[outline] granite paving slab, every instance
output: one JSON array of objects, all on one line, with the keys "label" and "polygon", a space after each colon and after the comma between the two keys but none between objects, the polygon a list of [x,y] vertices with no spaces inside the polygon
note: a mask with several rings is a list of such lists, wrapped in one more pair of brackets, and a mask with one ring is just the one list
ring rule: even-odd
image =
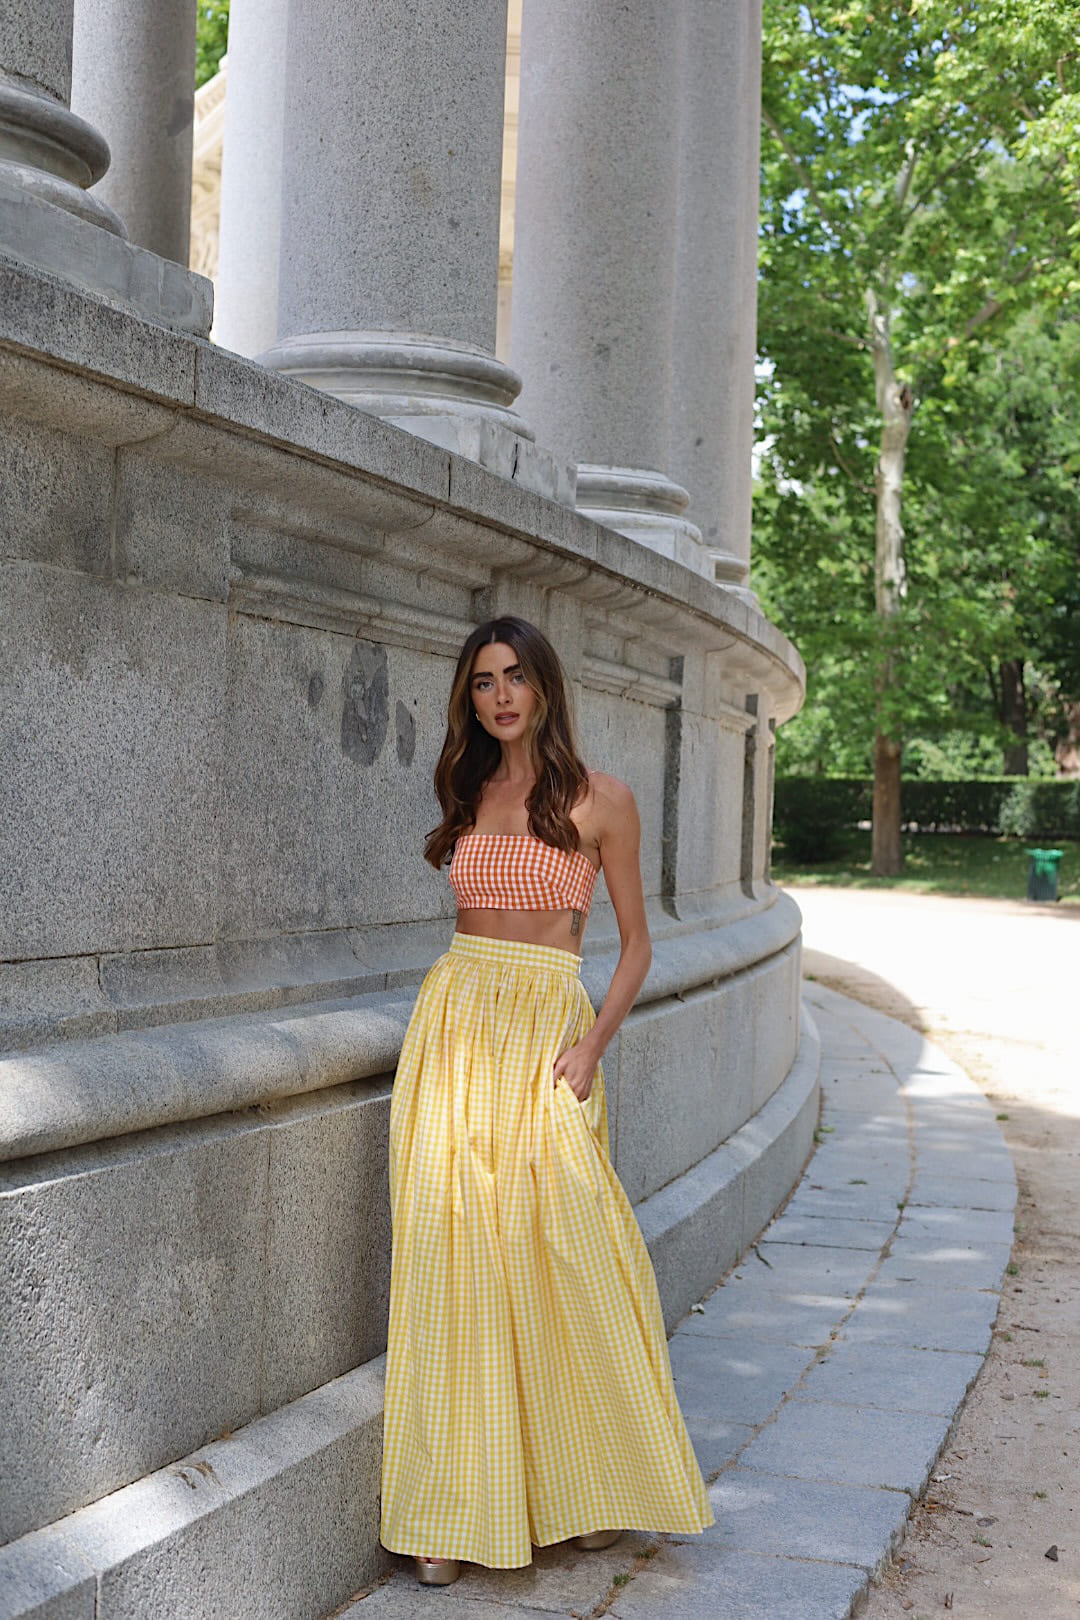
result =
[{"label": "granite paving slab", "polygon": [[638,1574],[615,1592],[608,1613],[612,1620],[726,1620],[846,1620],[869,1577],[863,1568],[843,1563],[826,1563],[771,1557],[714,1546],[668,1546]]},{"label": "granite paving slab", "polygon": [[337,1620],[403,1620],[445,1612],[449,1620],[541,1620],[553,1616],[608,1616],[616,1620],[849,1620],[871,1580],[900,1538],[913,1501],[923,1490],[988,1347],[1011,1245],[1015,1179],[988,1102],[964,1073],[914,1031],[814,983],[806,994],[822,1037],[820,1144],[786,1206],[732,1271],[679,1325],[669,1345],[676,1386],[717,1517],[714,1526],[693,1540],[632,1531],[604,1553],[585,1554],[571,1544],[540,1549],[528,1570],[490,1571],[468,1567],[457,1585],[435,1591],[418,1588],[407,1559],[384,1581]]},{"label": "granite paving slab", "polygon": [[983,1358],[977,1354],[940,1350],[927,1350],[906,1346],[842,1341],[810,1369],[799,1388],[793,1391],[793,1399],[804,1401],[830,1401],[870,1408],[886,1403],[889,1408],[926,1413],[953,1414],[982,1366]]},{"label": "granite paving slab", "polygon": [[702,1537],[703,1544],[718,1542],[721,1546],[775,1556],[857,1564],[874,1574],[900,1540],[911,1502],[906,1492],[775,1476],[737,1467],[725,1472],[709,1490],[716,1522]]}]

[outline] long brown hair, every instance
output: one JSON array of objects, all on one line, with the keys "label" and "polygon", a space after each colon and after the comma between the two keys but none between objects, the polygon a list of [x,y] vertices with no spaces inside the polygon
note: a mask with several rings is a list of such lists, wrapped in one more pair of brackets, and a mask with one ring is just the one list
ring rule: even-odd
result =
[{"label": "long brown hair", "polygon": [[588,772],[577,750],[564,672],[555,650],[540,630],[520,617],[504,616],[481,623],[467,638],[460,653],[450,693],[446,735],[433,780],[444,819],[427,837],[424,857],[438,869],[444,864],[457,837],[473,828],[483,788],[501,760],[501,745],[477,720],[471,699],[471,673],[477,651],[484,646],[502,642],[514,649],[522,674],[536,697],[535,719],[527,740],[537,779],[526,801],[530,833],[550,845],[570,852],[579,849],[579,835],[569,813],[588,787]]}]

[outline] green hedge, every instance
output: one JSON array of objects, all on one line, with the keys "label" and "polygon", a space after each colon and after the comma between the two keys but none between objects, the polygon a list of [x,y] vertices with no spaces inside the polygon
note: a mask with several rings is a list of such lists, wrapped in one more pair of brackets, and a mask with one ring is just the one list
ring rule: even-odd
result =
[{"label": "green hedge", "polygon": [[[902,818],[906,828],[921,831],[973,832],[1043,839],[1080,836],[1080,780],[1001,778],[966,781],[905,780],[901,785]],[[872,782],[867,779],[803,777],[778,778],[775,785],[774,828],[792,861],[827,861],[842,849],[845,829],[870,820],[872,811]]]}]

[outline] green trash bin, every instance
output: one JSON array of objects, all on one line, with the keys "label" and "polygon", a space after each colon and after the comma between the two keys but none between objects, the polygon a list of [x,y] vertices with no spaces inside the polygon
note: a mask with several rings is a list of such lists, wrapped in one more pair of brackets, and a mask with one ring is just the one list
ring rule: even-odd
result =
[{"label": "green trash bin", "polygon": [[1035,901],[1047,901],[1056,902],[1058,898],[1058,870],[1063,851],[1056,850],[1032,849],[1027,851],[1029,862],[1027,886],[1027,899]]}]

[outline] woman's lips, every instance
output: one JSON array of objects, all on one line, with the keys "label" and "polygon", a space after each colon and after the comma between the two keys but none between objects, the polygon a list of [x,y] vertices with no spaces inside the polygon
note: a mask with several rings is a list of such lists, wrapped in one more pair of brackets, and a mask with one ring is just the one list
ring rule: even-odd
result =
[{"label": "woman's lips", "polygon": [[520,717],[515,713],[505,713],[495,716],[495,723],[501,725],[507,725],[515,722]]}]

